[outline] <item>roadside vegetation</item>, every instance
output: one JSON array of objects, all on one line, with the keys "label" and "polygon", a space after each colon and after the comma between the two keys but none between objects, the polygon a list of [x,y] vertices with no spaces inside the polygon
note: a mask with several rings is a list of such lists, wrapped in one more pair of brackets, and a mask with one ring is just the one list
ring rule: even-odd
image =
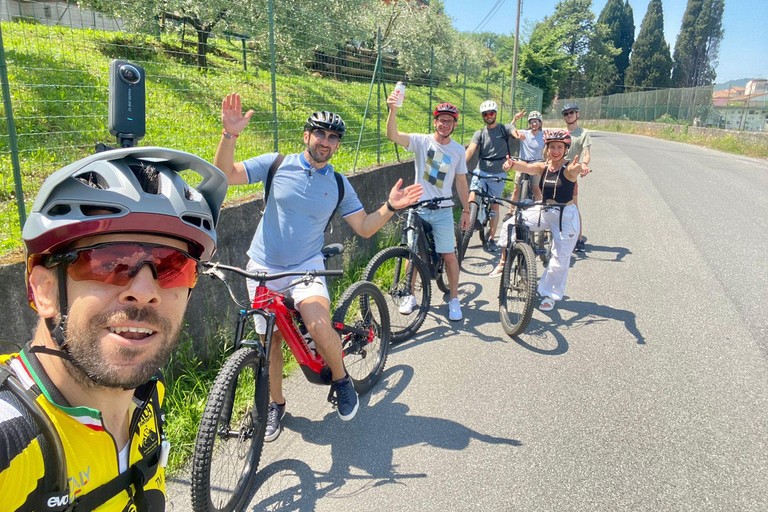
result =
[{"label": "roadside vegetation", "polygon": [[[768,159],[768,137],[763,141],[757,140],[757,133],[754,141],[741,139],[727,133],[718,136],[689,133],[687,124],[682,125],[682,129],[677,130],[676,126],[680,126],[676,120],[661,118],[656,123],[664,123],[670,125],[660,129],[649,124],[637,122],[624,122],[619,120],[602,123],[598,126],[592,126],[592,129],[616,132],[643,135],[674,141],[692,144],[733,154],[759,158]],[[590,129],[589,121],[582,123]]]}]

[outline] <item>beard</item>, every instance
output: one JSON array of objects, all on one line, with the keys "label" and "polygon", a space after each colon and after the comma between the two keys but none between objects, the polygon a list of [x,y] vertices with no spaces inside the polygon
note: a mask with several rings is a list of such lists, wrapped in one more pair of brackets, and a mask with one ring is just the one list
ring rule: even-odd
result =
[{"label": "beard", "polygon": [[496,122],[496,117],[498,116],[486,117],[484,116],[483,118],[484,122],[488,125],[490,125]]},{"label": "beard", "polygon": [[323,157],[320,156],[318,150],[318,144],[316,141],[313,145],[311,142],[307,145],[307,150],[314,161],[319,164],[325,163],[329,161],[333,155],[334,151],[333,147],[329,147],[329,151],[327,156]]},{"label": "beard", "polygon": [[[66,342],[63,348],[70,356],[72,361],[64,359],[63,363],[71,377],[81,386],[87,388],[103,387],[130,390],[148,382],[170,359],[181,325],[171,326],[171,321],[149,308],[129,307],[119,311],[99,314],[85,321],[79,322],[71,316],[67,319],[66,330]],[[160,338],[154,342],[155,352],[146,360],[133,366],[129,369],[122,365],[111,362],[111,354],[117,355],[120,361],[132,362],[145,354],[149,347],[104,346],[100,341],[101,334],[107,325],[118,325],[125,321],[144,322],[157,326],[160,330],[154,333]]]}]

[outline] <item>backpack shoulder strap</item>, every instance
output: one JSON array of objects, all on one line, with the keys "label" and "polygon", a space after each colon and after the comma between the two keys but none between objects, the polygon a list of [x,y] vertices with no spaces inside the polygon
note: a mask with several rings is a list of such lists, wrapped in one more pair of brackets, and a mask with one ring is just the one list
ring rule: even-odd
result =
[{"label": "backpack shoulder strap", "polygon": [[510,135],[506,128],[503,124],[500,124],[501,131],[508,149],[508,153],[511,157],[511,151],[509,143],[509,137]]},{"label": "backpack shoulder strap", "polygon": [[278,169],[282,163],[285,157],[285,155],[277,153],[279,154],[277,156],[269,168],[267,177],[264,188],[264,203],[265,209],[268,200],[271,189],[272,182],[275,175]]},{"label": "backpack shoulder strap", "polygon": [[329,218],[328,222],[325,229],[327,231],[331,224],[331,221],[334,215],[340,206],[345,194],[344,182],[341,174],[335,171],[334,172],[334,176],[336,181],[338,194],[337,203]]}]

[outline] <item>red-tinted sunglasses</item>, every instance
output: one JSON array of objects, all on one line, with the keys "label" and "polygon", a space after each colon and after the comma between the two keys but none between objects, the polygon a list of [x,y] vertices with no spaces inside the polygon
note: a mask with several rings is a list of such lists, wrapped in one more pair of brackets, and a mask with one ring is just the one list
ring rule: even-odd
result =
[{"label": "red-tinted sunglasses", "polygon": [[52,255],[45,264],[49,268],[58,264],[66,264],[68,275],[75,281],[92,280],[124,287],[136,275],[144,264],[149,265],[161,288],[166,289],[183,286],[191,289],[196,285],[199,271],[199,261],[184,251],[168,246],[149,243],[127,242],[109,242]]}]

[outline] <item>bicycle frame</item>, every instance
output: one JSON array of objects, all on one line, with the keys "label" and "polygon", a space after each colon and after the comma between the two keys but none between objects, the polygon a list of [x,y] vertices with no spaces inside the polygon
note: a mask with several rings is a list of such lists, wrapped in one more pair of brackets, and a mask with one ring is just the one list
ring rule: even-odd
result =
[{"label": "bicycle frame", "polygon": [[441,256],[436,252],[434,240],[429,225],[419,217],[416,211],[420,206],[431,204],[435,205],[444,200],[451,199],[444,197],[438,197],[411,205],[408,209],[405,226],[404,226],[401,239],[401,245],[409,248],[412,252],[420,257],[427,265],[430,271],[430,277],[435,280],[437,276],[437,266],[440,260]]}]

